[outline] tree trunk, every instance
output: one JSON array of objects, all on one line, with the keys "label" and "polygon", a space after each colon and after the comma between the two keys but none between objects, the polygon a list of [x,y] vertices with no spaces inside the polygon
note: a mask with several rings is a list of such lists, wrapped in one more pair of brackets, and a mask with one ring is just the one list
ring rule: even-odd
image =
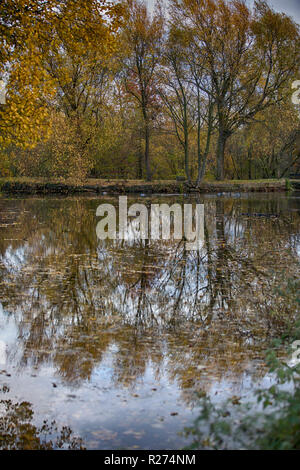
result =
[{"label": "tree trunk", "polygon": [[197,156],[198,172],[197,176],[196,187],[199,187],[201,181],[203,177],[205,170],[205,161],[201,162],[201,133],[200,102],[200,94],[199,87],[197,87]]},{"label": "tree trunk", "polygon": [[206,161],[207,157],[207,153],[206,153],[201,157],[201,153],[202,152],[198,153],[198,174],[196,183],[196,187],[198,188],[201,182],[204,177],[205,173]]},{"label": "tree trunk", "polygon": [[142,179],[143,177],[143,161],[144,157],[142,145],[142,140],[140,137],[139,144],[138,156],[137,167],[137,177],[138,179]]},{"label": "tree trunk", "polygon": [[143,154],[140,152],[139,151],[138,160],[137,175],[137,179],[142,179],[143,177]]},{"label": "tree trunk", "polygon": [[146,176],[146,180],[151,182],[152,178],[150,164],[150,132],[148,119],[146,119],[145,122],[145,162]]},{"label": "tree trunk", "polygon": [[188,183],[192,182],[191,181],[189,165],[189,136],[188,121],[187,106],[187,102],[185,96],[184,99],[184,105],[183,103],[184,109],[184,119],[183,123],[184,131],[184,146],[185,166],[185,171]]},{"label": "tree trunk", "polygon": [[228,136],[225,131],[221,128],[220,130],[219,128],[219,133],[217,151],[217,180],[220,180],[219,181],[224,179],[224,165],[225,151],[226,143]]},{"label": "tree trunk", "polygon": [[252,180],[252,147],[250,146],[248,150],[248,179],[251,180]]},{"label": "tree trunk", "polygon": [[187,136],[186,135],[185,142],[184,150],[185,158],[185,171],[188,183],[190,183],[191,182],[189,166],[189,145]]},{"label": "tree trunk", "polygon": [[198,159],[197,157],[198,167],[198,174],[196,183],[196,187],[200,187],[199,186],[201,182],[204,177],[205,173],[206,162],[210,147],[210,144],[213,127],[213,105],[211,101],[209,106],[208,123],[208,128],[206,140],[206,147],[203,155],[201,155],[201,125],[200,102],[200,94],[198,88],[198,114],[197,119],[198,117],[197,134],[197,151]]}]

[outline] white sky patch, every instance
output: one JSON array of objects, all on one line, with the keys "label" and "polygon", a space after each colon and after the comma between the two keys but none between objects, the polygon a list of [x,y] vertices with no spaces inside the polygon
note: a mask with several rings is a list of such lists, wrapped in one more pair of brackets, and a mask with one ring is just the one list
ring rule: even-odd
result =
[{"label": "white sky patch", "polygon": [[300,23],[300,0],[272,0],[268,3],[275,8],[275,10],[286,13],[287,14],[293,18],[296,22]]}]

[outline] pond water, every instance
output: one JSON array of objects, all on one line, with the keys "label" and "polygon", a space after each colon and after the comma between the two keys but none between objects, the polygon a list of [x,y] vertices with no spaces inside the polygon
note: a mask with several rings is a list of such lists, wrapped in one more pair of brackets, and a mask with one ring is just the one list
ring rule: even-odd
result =
[{"label": "pond water", "polygon": [[232,396],[248,397],[259,384],[269,381],[263,357],[271,337],[279,334],[293,318],[296,308],[283,294],[289,281],[299,276],[300,238],[300,195],[294,192],[289,196],[282,194],[264,194],[130,197],[128,203],[204,203],[204,243],[200,251],[186,251],[184,241],[137,241],[99,240],[96,235],[96,208],[104,201],[118,206],[118,197],[0,197],[0,435],[0,448],[20,447],[35,448],[60,436],[54,447],[81,446],[91,449],[180,449],[190,443],[180,432],[196,418],[199,393],[205,392],[218,402]]}]

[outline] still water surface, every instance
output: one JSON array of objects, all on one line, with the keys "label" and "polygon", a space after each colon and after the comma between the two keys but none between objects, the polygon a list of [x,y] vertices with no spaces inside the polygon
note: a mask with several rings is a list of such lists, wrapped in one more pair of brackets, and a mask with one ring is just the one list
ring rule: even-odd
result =
[{"label": "still water surface", "polygon": [[[259,384],[269,382],[263,355],[272,335],[276,336],[294,316],[295,308],[277,290],[284,289],[288,280],[299,277],[300,239],[300,195],[294,192],[290,197],[283,194],[250,194],[226,196],[207,195],[193,198],[181,196],[157,196],[129,199],[129,203],[205,203],[204,246],[199,252],[185,250],[184,241],[99,241],[96,236],[96,207],[104,201],[118,205],[118,198],[98,197],[59,198],[55,197],[0,198],[0,435],[0,448],[19,446],[36,448],[41,441],[52,439],[64,428],[65,435],[57,446],[79,445],[75,438],[79,437],[83,446],[92,449],[180,449],[189,443],[179,432],[197,417],[198,394],[204,392],[219,402],[231,396],[248,397]],[[46,420],[42,433],[38,430]]]}]

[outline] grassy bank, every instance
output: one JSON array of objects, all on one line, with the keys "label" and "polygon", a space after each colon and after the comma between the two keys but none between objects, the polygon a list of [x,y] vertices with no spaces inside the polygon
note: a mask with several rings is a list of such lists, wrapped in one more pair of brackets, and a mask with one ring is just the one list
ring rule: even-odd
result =
[{"label": "grassy bank", "polygon": [[185,182],[165,180],[149,182],[141,180],[118,180],[90,179],[84,182],[65,181],[44,179],[24,178],[0,178],[0,192],[14,194],[18,193],[25,194],[50,194],[54,193],[59,194],[85,193],[112,194],[167,194],[190,193],[196,192],[205,193],[242,192],[270,192],[285,191],[287,187],[285,180],[245,180],[215,181],[211,182],[203,181],[197,189]]}]

